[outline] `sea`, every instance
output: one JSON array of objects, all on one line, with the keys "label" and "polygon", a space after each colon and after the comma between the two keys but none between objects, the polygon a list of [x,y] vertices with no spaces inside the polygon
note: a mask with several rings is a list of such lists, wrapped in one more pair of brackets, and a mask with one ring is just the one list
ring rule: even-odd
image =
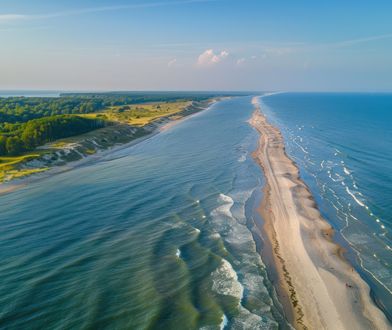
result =
[{"label": "sea", "polygon": [[17,97],[59,97],[61,93],[60,91],[56,91],[48,90],[50,91],[36,90],[0,90],[0,98]]},{"label": "sea", "polygon": [[[255,239],[253,223],[260,220],[256,211],[262,197],[263,173],[250,154],[257,148],[258,133],[247,123],[253,112],[252,96],[226,99],[135,145],[118,150],[104,156],[97,162],[40,180],[0,197],[0,328],[9,329],[176,329],[289,329],[288,323],[273,284],[273,276],[260,256],[264,242]],[[392,189],[391,164],[392,137],[390,127],[392,116],[392,94],[300,94],[282,93],[260,97],[262,108],[268,119],[281,129],[286,139],[287,151],[300,168],[301,176],[311,189],[323,215],[336,229],[336,238],[347,250],[347,256],[372,288],[373,297],[386,312],[390,312],[391,266],[390,242]]]},{"label": "sea", "polygon": [[287,153],[299,166],[301,176],[311,190],[324,217],[334,228],[336,232],[335,238],[346,250],[346,256],[371,287],[373,297],[391,320],[392,314],[392,130],[392,94],[374,93],[281,93],[261,97],[262,108],[270,122],[280,129],[285,139]]},{"label": "sea", "polygon": [[0,328],[13,329],[97,329],[178,329],[277,328],[286,324],[278,299],[247,223],[253,216],[263,181],[261,170],[251,157],[251,151],[256,148],[257,134],[247,122],[254,110],[249,97],[239,97],[217,103],[210,108],[136,145],[113,153],[92,165],[86,166],[33,183],[24,188],[0,197]]}]

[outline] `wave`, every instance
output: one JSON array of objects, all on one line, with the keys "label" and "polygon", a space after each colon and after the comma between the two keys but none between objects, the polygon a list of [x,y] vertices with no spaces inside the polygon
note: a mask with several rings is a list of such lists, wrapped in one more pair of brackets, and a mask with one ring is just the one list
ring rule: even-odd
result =
[{"label": "wave", "polygon": [[344,166],[343,165],[343,170],[345,174],[350,175],[351,175],[351,172]]},{"label": "wave", "polygon": [[238,158],[238,162],[242,163],[246,161],[246,156],[248,155],[245,154],[243,155],[242,155]]},{"label": "wave", "polygon": [[345,189],[346,187],[346,192],[352,197],[357,204],[361,206],[366,208],[367,206],[361,201],[357,198],[353,192],[351,192],[351,191],[346,185]]},{"label": "wave", "polygon": [[241,284],[238,279],[238,275],[237,274],[230,263],[226,259],[222,259],[222,263],[216,270],[211,273],[213,280],[212,290],[219,294],[233,297],[238,299],[240,304],[241,298],[242,300],[244,290]]},{"label": "wave", "polygon": [[301,145],[294,139],[292,141],[304,152],[302,153],[309,154],[309,152]]},{"label": "wave", "polygon": [[214,216],[221,214],[222,214],[228,217],[232,217],[231,208],[234,204],[234,202],[232,198],[231,197],[224,194],[220,193],[218,199],[218,201],[223,202],[223,204],[219,206],[211,212],[211,215]]}]

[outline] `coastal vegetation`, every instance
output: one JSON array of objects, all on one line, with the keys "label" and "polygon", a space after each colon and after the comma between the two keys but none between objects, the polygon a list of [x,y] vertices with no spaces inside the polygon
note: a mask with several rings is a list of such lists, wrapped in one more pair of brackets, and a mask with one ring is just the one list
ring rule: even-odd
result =
[{"label": "coastal vegetation", "polygon": [[8,124],[8,123],[3,124],[0,137],[0,156],[8,156],[17,155],[27,151],[34,150],[36,147],[57,139],[81,134],[95,129],[104,127],[106,125],[103,120],[67,115],[55,115],[57,116],[46,117],[30,120],[25,123]]},{"label": "coastal vegetation", "polygon": [[70,161],[74,161],[116,145],[128,142],[136,138],[147,134],[153,130],[155,123],[164,118],[168,120],[177,119],[201,110],[208,104],[209,96],[200,94],[188,95],[168,93],[164,94],[154,93],[150,95],[134,94],[67,94],[57,98],[21,97],[0,98],[0,182],[6,181],[45,171],[55,165],[62,165]]},{"label": "coastal vegetation", "polygon": [[143,126],[160,117],[173,115],[178,113],[185,109],[186,107],[191,105],[191,102],[187,101],[179,101],[177,102],[153,103],[149,104],[117,106],[110,107],[105,111],[103,112],[84,115],[85,118],[94,119],[103,119],[112,122],[119,122],[137,126]]},{"label": "coastal vegetation", "polygon": [[0,124],[5,123],[15,123],[26,122],[32,119],[57,115],[72,114],[84,114],[98,112],[102,111],[111,107],[124,106],[128,105],[158,102],[175,102],[180,100],[191,101],[200,101],[217,96],[213,94],[189,93],[138,93],[118,93],[85,93],[63,94],[59,97],[16,97],[0,98]]}]

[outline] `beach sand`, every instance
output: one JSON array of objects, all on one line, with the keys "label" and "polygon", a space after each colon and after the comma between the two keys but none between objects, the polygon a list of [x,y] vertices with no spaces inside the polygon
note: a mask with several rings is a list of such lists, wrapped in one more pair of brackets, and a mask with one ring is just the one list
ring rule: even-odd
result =
[{"label": "beach sand", "polygon": [[271,245],[272,257],[278,277],[278,292],[287,312],[287,316],[296,329],[391,329],[391,325],[382,312],[374,303],[370,296],[370,288],[345,259],[341,247],[333,242],[333,229],[321,216],[308,188],[300,178],[297,166],[286,154],[282,135],[278,129],[269,124],[261,112],[260,104],[256,96],[252,102],[256,109],[250,121],[251,125],[261,134],[258,147],[253,156],[263,169],[266,180],[263,200],[259,210],[265,223],[262,229]]}]

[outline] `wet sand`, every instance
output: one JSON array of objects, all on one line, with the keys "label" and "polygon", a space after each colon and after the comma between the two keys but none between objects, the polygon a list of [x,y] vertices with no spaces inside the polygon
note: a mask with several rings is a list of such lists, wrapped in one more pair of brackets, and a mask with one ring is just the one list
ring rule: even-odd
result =
[{"label": "wet sand", "polygon": [[279,281],[278,290],[288,318],[297,329],[391,329],[390,324],[380,309],[375,305],[370,296],[370,288],[345,259],[341,247],[333,241],[333,229],[322,217],[307,186],[300,178],[297,166],[286,154],[282,135],[278,129],[269,124],[261,112],[260,106],[257,96],[252,101],[256,109],[250,121],[251,125],[261,134],[258,147],[253,156],[263,169],[266,180],[263,200],[259,210],[266,224],[260,229],[265,233],[270,244],[272,255]]}]

